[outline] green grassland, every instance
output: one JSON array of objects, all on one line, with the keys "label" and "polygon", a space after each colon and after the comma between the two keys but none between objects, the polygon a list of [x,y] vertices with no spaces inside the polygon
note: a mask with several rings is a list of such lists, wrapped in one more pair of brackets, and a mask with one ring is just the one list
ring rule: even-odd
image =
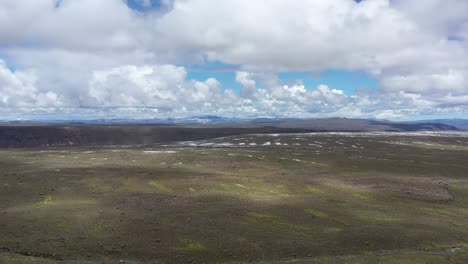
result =
[{"label": "green grassland", "polygon": [[[183,147],[179,146],[22,149],[0,149],[0,263],[298,263],[468,263],[468,161],[467,142],[453,142],[448,138],[430,145],[419,143],[435,141],[428,138],[400,145],[391,145],[371,139],[337,137],[313,139],[323,145],[319,148],[241,147]],[[360,144],[361,148],[340,147]]]}]

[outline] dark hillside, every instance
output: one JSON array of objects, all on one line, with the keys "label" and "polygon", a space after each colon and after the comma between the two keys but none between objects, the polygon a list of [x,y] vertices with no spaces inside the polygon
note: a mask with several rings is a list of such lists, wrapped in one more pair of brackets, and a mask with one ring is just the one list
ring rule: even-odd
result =
[{"label": "dark hillside", "polygon": [[127,145],[153,144],[177,141],[201,140],[219,137],[246,134],[275,133],[302,133],[306,132],[343,131],[426,131],[457,130],[457,128],[449,125],[433,123],[399,123],[360,119],[330,118],[328,119],[288,119],[240,122],[217,124],[175,125],[140,125],[136,124],[106,125],[74,124],[6,124],[0,127],[0,148],[16,148],[62,146]]},{"label": "dark hillside", "polygon": [[138,125],[116,126],[101,126],[81,125],[59,126],[52,125],[36,126],[0,126],[0,148],[13,148],[55,146],[82,146],[105,145],[128,145],[151,144],[177,141],[200,140],[233,135],[257,133],[292,133],[309,132],[312,130],[304,129],[292,129],[271,127],[255,128],[203,128],[164,126],[142,126]]}]

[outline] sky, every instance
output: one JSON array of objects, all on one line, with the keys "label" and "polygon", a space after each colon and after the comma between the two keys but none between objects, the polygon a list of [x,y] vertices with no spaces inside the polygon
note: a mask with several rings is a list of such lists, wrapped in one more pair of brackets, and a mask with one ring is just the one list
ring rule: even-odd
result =
[{"label": "sky", "polygon": [[295,0],[20,0],[0,2],[0,120],[28,119],[169,118],[214,115],[235,118],[277,117],[310,118],[338,117],[401,120],[440,118],[468,118],[468,0]]}]

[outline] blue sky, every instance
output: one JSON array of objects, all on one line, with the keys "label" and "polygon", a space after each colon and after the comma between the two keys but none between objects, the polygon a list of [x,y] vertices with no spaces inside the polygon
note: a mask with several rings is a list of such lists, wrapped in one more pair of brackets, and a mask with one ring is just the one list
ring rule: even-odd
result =
[{"label": "blue sky", "polygon": [[209,78],[216,78],[220,83],[222,89],[229,89],[233,90],[236,94],[240,94],[241,85],[235,81],[235,76],[239,66],[235,65],[231,65],[220,62],[206,62],[202,64],[183,65],[187,70],[188,75],[187,78],[196,80],[200,81],[204,81]]},{"label": "blue sky", "polygon": [[313,89],[319,85],[324,84],[332,88],[343,90],[348,95],[353,95],[356,88],[376,89],[378,86],[378,80],[374,78],[362,71],[331,70],[327,70],[319,73],[299,72],[288,72],[279,74],[279,78],[287,83],[293,83],[298,81],[303,82],[306,88]]},{"label": "blue sky", "polygon": [[[348,95],[353,95],[356,88],[376,89],[378,86],[378,80],[363,71],[331,70],[327,70],[319,73],[309,72],[282,72],[278,73],[278,78],[285,84],[289,85],[302,84],[308,89],[314,89],[318,86],[324,84],[332,88],[343,90]],[[203,65],[184,65],[188,70],[188,78],[200,81],[203,81],[209,78],[215,78],[220,81],[222,89],[232,89],[238,94],[240,93],[241,85],[235,81],[235,66],[224,64],[218,62],[216,63],[210,63]],[[260,82],[258,86],[262,86]]]},{"label": "blue sky", "polygon": [[1,47],[0,45],[0,59],[4,61],[5,62],[7,67],[12,71],[15,71],[16,69],[15,65],[12,60],[11,60],[9,55],[4,52],[2,52]]},{"label": "blue sky", "polygon": [[161,8],[161,1],[159,0],[150,0],[150,6],[145,6],[142,4],[142,0],[127,0],[128,6],[133,9],[135,10],[142,11],[146,11],[153,8]]}]

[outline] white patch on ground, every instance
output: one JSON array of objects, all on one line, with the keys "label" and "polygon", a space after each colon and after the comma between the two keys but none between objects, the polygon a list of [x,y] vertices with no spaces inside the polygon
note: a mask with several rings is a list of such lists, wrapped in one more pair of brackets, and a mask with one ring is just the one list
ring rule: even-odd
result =
[{"label": "white patch on ground", "polygon": [[422,136],[445,137],[468,137],[468,131],[420,131],[416,132],[325,132],[309,133],[303,134],[308,136],[335,135],[345,136],[352,137],[364,137],[373,136],[377,137],[388,136],[405,136],[418,137]]},{"label": "white patch on ground", "polygon": [[242,142],[238,144],[241,146],[246,145],[246,143]]},{"label": "white patch on ground", "polygon": [[217,146],[231,146],[234,144],[230,143],[219,143],[221,144],[217,144]]},{"label": "white patch on ground", "polygon": [[271,144],[271,142],[267,142],[262,145],[264,146],[270,146]]},{"label": "white patch on ground", "polygon": [[273,143],[276,145],[282,145],[282,143],[278,142]]},{"label": "white patch on ground", "polygon": [[109,159],[107,158],[98,158],[92,157],[94,158],[90,158],[90,160],[102,160],[103,161]]},{"label": "white patch on ground", "polygon": [[241,184],[236,183],[235,186],[242,188],[248,189],[250,188]]},{"label": "white patch on ground", "polygon": [[305,162],[299,159],[292,159],[293,161],[300,162]]},{"label": "white patch on ground", "polygon": [[418,144],[430,146],[436,146],[436,144],[429,143],[425,142],[418,142],[418,141],[413,143]]},{"label": "white patch on ground", "polygon": [[399,141],[374,141],[372,142],[377,142],[382,143],[394,145],[408,145],[408,146],[412,144],[408,143],[407,143]]},{"label": "white patch on ground", "polygon": [[250,146],[256,146],[258,144],[254,143],[249,143]]},{"label": "white patch on ground", "polygon": [[143,151],[143,153],[148,154],[174,154],[178,152],[176,151]]}]

